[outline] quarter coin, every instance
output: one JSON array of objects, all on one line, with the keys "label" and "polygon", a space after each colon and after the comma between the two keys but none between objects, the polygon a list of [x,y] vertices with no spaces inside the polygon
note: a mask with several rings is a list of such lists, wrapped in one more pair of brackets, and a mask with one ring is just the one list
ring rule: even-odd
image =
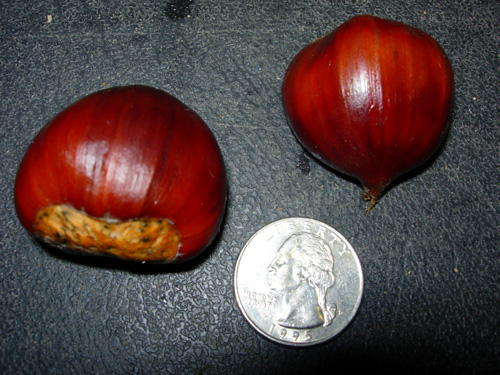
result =
[{"label": "quarter coin", "polygon": [[260,334],[277,343],[294,346],[311,346],[330,340],[346,328],[355,316],[361,302],[363,291],[363,274],[359,259],[350,243],[335,229],[321,222],[308,218],[295,217],[279,220],[268,225],[256,232],[245,245],[240,254],[235,269],[234,280],[235,296],[240,309],[246,319]]}]

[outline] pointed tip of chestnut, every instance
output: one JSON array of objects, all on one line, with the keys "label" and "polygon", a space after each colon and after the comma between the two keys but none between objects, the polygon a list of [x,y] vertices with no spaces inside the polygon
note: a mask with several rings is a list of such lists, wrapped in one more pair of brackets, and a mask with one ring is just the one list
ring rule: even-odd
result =
[{"label": "pointed tip of chestnut", "polygon": [[145,86],[135,85],[105,89],[84,97],[65,109],[43,127],[28,148],[20,164],[16,178],[14,193],[17,214],[23,226],[49,244],[73,252],[103,255],[144,262],[181,262],[192,258],[208,247],[219,231],[225,211],[227,195],[227,180],[222,156],[215,137],[202,119],[194,112],[178,100],[164,91]]},{"label": "pointed tip of chestnut", "polygon": [[369,202],[369,205],[366,210],[366,213],[369,213],[373,208],[378,201],[380,196],[381,196],[385,189],[385,188],[388,184],[384,185],[380,185],[372,188],[370,188],[363,186],[362,196],[362,199]]},{"label": "pointed tip of chestnut", "polygon": [[362,196],[363,200],[371,202],[367,208],[366,211],[367,215],[372,209],[374,207],[378,200],[379,193],[376,192],[366,188],[363,188],[363,192]]},{"label": "pointed tip of chestnut", "polygon": [[[282,88],[282,98],[286,116],[295,135],[304,147],[320,160],[332,168],[356,179],[366,186],[386,186],[403,174],[423,164],[434,154],[445,139],[448,129],[454,89],[454,81],[452,67],[445,53],[435,40],[423,31],[395,21],[367,15],[361,15],[350,19],[328,34],[304,47],[294,58],[286,72]],[[380,191],[376,191],[369,196],[371,211]]]},{"label": "pointed tip of chestnut", "polygon": [[377,201],[377,199],[373,197],[370,199],[370,203],[369,205],[366,209],[366,214],[370,213],[372,209],[375,205]]}]

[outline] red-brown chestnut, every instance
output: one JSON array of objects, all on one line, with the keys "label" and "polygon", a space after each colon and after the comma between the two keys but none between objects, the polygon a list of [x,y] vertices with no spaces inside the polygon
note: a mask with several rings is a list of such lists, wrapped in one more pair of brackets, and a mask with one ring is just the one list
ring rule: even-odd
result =
[{"label": "red-brown chestnut", "polygon": [[224,213],[227,194],[227,181],[222,157],[216,139],[202,119],[182,103],[164,91],[143,86],[127,86],[103,90],[83,98],[64,110],[43,127],[29,147],[20,165],[15,182],[15,203],[20,223],[43,241],[67,251],[86,254],[115,256],[121,259],[148,262],[167,262],[189,260],[206,248],[218,233]]},{"label": "red-brown chestnut", "polygon": [[441,48],[428,34],[404,24],[371,16],[358,16],[349,20],[330,33],[306,46],[293,60],[287,71],[282,88],[282,99],[289,122],[296,136],[306,149],[330,167],[360,180],[364,188],[364,198],[371,201],[369,211],[382,192],[395,178],[425,162],[441,145],[446,135],[454,88],[453,74],[450,62]]}]

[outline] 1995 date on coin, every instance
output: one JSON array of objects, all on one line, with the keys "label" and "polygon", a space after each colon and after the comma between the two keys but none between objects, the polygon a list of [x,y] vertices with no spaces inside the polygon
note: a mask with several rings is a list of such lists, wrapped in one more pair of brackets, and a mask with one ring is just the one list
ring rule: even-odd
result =
[{"label": "1995 date on coin", "polygon": [[288,218],[271,223],[254,234],[242,250],[236,265],[234,280],[235,293],[238,304],[244,316],[255,329],[269,339],[285,345],[302,346],[316,345],[332,338],[344,330],[354,317],[360,305],[363,291],[363,277],[362,270],[358,257],[349,242],[338,231],[323,223],[309,218]]}]

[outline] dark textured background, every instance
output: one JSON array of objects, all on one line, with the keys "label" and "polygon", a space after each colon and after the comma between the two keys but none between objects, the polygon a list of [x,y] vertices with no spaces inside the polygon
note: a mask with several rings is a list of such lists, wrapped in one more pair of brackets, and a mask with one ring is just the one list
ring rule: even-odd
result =
[{"label": "dark textured background", "polygon": [[[500,1],[492,0],[267,1],[159,1],[1,1],[0,6],[0,129],[1,165],[0,188],[0,369],[2,374],[248,374],[353,373],[357,371],[396,370],[400,373],[455,373],[486,374],[500,371],[499,210],[500,127]],[[230,199],[222,234],[213,247],[194,262],[183,266],[149,267],[101,259],[76,258],[59,254],[32,241],[16,219],[12,198],[15,173],[26,147],[44,123],[74,100],[102,88],[127,84],[145,84],[166,90],[195,110],[214,132],[224,155],[230,184]],[[439,156],[419,172],[393,186],[369,215],[365,215],[360,186],[324,167],[305,153],[290,131],[281,107],[280,88],[287,65],[301,47],[361,12],[395,19],[425,30],[439,42],[449,56],[455,72],[456,96],[451,131]],[[304,350],[281,347],[262,338],[246,322],[237,307],[232,285],[234,267],[240,250],[255,231],[274,220],[291,216],[306,216],[329,223],[347,237],[357,251],[365,272],[365,296],[356,320],[341,336],[319,347]]]}]

